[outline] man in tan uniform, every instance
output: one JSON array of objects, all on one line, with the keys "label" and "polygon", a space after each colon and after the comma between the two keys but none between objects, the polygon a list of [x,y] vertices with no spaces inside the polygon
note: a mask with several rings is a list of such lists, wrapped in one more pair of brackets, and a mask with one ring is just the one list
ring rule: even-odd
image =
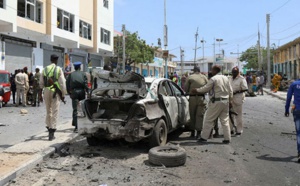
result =
[{"label": "man in tan uniform", "polygon": [[[235,133],[236,131],[236,136],[238,136],[239,137],[243,131],[242,111],[242,106],[245,100],[245,93],[248,89],[247,82],[245,78],[240,75],[239,69],[238,67],[234,67],[232,70],[232,77],[229,78],[229,81],[232,87],[233,91],[233,98],[231,104],[233,110],[238,114],[237,116],[233,116],[233,120],[235,117],[236,121],[236,125],[237,127]],[[231,122],[230,120],[231,133],[233,133],[233,127]]]},{"label": "man in tan uniform", "polygon": [[19,101],[21,97],[21,99],[22,104],[25,108],[26,106],[26,88],[27,90],[29,86],[29,82],[27,74],[24,73],[23,70],[20,70],[18,74],[16,75],[15,79],[17,94],[17,102],[16,106],[18,107],[19,105]]},{"label": "man in tan uniform", "polygon": [[194,93],[204,93],[209,92],[209,97],[210,99],[207,110],[204,117],[204,127],[201,136],[201,138],[197,141],[202,142],[206,142],[210,135],[213,127],[214,127],[216,118],[219,118],[223,129],[224,137],[223,143],[227,144],[230,143],[231,139],[229,121],[229,103],[231,102],[233,94],[231,86],[227,77],[223,75],[217,75],[220,71],[220,66],[213,66],[212,71],[213,76],[204,87],[191,90]]},{"label": "man in tan uniform", "polygon": [[200,135],[203,127],[203,118],[206,108],[206,104],[204,94],[194,93],[192,93],[192,89],[202,87],[207,84],[208,80],[206,76],[200,74],[200,68],[195,66],[193,70],[194,71],[193,75],[189,76],[185,84],[185,88],[186,92],[190,94],[189,101],[189,107],[190,117],[191,119],[189,128],[191,131],[191,137],[195,137],[195,129],[197,132],[197,139]]},{"label": "man in tan uniform", "polygon": [[40,81],[40,88],[43,89],[44,87],[44,97],[46,108],[46,128],[48,129],[49,133],[49,141],[55,140],[54,133],[56,131],[57,119],[60,103],[60,99],[58,94],[54,97],[55,90],[54,85],[55,83],[59,89],[60,89],[62,93],[63,98],[66,93],[66,81],[64,75],[64,74],[61,68],[57,66],[58,56],[54,55],[51,55],[50,59],[52,63],[45,68],[44,69],[41,74]]}]

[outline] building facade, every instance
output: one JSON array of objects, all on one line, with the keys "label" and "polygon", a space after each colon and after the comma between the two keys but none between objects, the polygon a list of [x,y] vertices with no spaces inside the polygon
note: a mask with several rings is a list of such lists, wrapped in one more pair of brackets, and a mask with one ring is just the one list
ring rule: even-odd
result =
[{"label": "building facade", "polygon": [[183,73],[192,73],[192,69],[193,69],[195,65],[199,67],[202,73],[207,74],[211,69],[214,64],[216,65],[220,65],[222,68],[223,73],[226,73],[231,72],[232,68],[235,66],[237,66],[237,59],[233,57],[225,57],[224,60],[218,62],[214,62],[214,58],[212,57],[205,57],[204,60],[197,60],[196,62],[192,61],[183,61],[181,64],[181,61],[175,61],[177,64],[176,70],[177,74],[181,74],[181,69],[183,69]]},{"label": "building facade", "polygon": [[0,33],[1,45],[0,43],[1,59],[0,68],[12,72],[16,69],[20,69],[26,66],[31,73],[37,67],[42,68],[50,64],[50,55],[55,54],[59,56],[59,60],[58,65],[62,67],[67,71],[72,70],[72,62],[79,61],[83,62],[82,70],[87,70],[88,66],[102,66],[104,63],[103,57],[113,55],[113,40],[114,0],[63,0],[0,0]]},{"label": "building facade", "polygon": [[273,54],[273,73],[282,73],[282,75],[286,74],[287,78],[290,79],[296,79],[300,77],[299,75],[300,67],[300,37],[276,49]]}]

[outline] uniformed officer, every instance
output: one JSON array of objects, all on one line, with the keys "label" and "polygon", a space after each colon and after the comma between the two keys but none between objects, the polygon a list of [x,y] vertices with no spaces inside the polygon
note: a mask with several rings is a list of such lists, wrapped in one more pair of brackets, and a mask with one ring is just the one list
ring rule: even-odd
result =
[{"label": "uniformed officer", "polygon": [[40,79],[40,69],[38,68],[35,69],[36,72],[34,76],[33,89],[34,90],[33,95],[33,105],[31,106],[35,107],[36,105],[36,99],[38,99],[38,106],[39,106],[41,99],[40,95],[41,96],[40,92],[41,90],[39,85]]},{"label": "uniformed officer", "polygon": [[75,70],[75,71],[70,74],[67,78],[66,87],[67,85],[67,91],[70,96],[72,100],[73,115],[72,126],[74,126],[75,127],[74,132],[77,132],[77,128],[78,124],[77,117],[78,113],[77,108],[78,105],[81,100],[85,99],[86,94],[85,93],[89,90],[88,86],[86,73],[82,72],[81,69],[81,62],[75,62],[73,63]]},{"label": "uniformed officer", "polygon": [[[240,136],[243,131],[242,110],[242,106],[245,100],[245,93],[248,89],[247,83],[246,79],[242,76],[240,74],[239,69],[238,67],[234,67],[232,70],[232,77],[229,78],[229,81],[233,90],[233,98],[231,104],[233,111],[234,111],[238,114],[236,115],[238,116],[232,115],[233,119],[236,119],[236,136]],[[230,119],[231,134],[232,132],[233,134],[233,127]]]},{"label": "uniformed officer", "polygon": [[191,89],[202,87],[207,84],[208,80],[206,76],[202,75],[200,72],[200,68],[196,66],[195,66],[193,70],[194,72],[195,73],[190,76],[189,76],[186,82],[185,87],[186,92],[190,94],[189,101],[189,109],[191,121],[190,122],[191,137],[195,137],[195,129],[197,132],[197,137],[199,137],[201,133],[203,126],[203,118],[206,108],[206,103],[204,94],[197,93],[193,93]]},{"label": "uniformed officer", "polygon": [[202,142],[206,142],[210,135],[211,131],[215,124],[215,119],[219,118],[223,129],[224,137],[223,143],[227,144],[230,143],[231,139],[229,121],[229,103],[231,102],[233,94],[231,86],[227,77],[223,75],[217,75],[220,71],[220,66],[212,66],[212,74],[213,76],[204,87],[200,88],[196,88],[192,90],[192,93],[204,93],[209,92],[209,96],[210,100],[208,104],[208,108],[204,116],[204,125],[203,130],[201,134],[201,138],[197,141]]},{"label": "uniformed officer", "polygon": [[51,141],[55,139],[54,134],[56,130],[57,120],[60,103],[60,99],[58,94],[56,94],[55,98],[54,95],[55,91],[54,84],[61,90],[62,96],[64,98],[66,92],[65,79],[64,74],[61,68],[57,66],[58,58],[60,58],[56,55],[51,55],[50,59],[52,63],[45,68],[44,68],[41,74],[40,81],[40,88],[43,89],[44,87],[44,97],[46,109],[46,121],[45,119],[46,127],[49,132],[49,141]]}]

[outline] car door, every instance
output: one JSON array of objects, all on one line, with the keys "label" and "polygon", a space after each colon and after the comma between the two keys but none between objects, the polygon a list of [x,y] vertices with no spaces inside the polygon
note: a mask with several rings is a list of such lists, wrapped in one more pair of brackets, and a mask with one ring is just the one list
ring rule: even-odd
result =
[{"label": "car door", "polygon": [[173,94],[175,97],[177,101],[178,107],[178,120],[180,124],[185,124],[190,120],[189,107],[189,103],[187,98],[182,90],[178,85],[173,82],[169,82],[171,89],[172,87]]},{"label": "car door", "polygon": [[159,98],[162,99],[163,105],[164,103],[166,113],[169,118],[170,122],[171,120],[172,129],[177,128],[178,124],[178,106],[176,97],[174,96],[170,86],[169,85],[167,80],[160,82],[158,93],[159,91]]}]

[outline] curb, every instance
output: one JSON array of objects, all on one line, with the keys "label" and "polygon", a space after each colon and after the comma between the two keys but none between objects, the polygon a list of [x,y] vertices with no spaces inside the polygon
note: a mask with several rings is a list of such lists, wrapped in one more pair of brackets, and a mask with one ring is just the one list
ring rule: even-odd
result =
[{"label": "curb", "polygon": [[286,98],[284,98],[278,95],[268,91],[264,90],[265,94],[266,92],[267,94],[277,98],[281,100],[286,101]]},{"label": "curb", "polygon": [[23,173],[35,167],[35,166],[51,156],[53,154],[57,152],[58,152],[65,147],[67,143],[70,143],[77,139],[80,135],[77,133],[75,133],[69,137],[65,142],[59,143],[49,147],[34,155],[33,154],[31,159],[30,157],[30,160],[23,164],[18,167],[12,171],[6,174],[4,177],[0,178],[0,186],[2,186],[21,175]]}]

